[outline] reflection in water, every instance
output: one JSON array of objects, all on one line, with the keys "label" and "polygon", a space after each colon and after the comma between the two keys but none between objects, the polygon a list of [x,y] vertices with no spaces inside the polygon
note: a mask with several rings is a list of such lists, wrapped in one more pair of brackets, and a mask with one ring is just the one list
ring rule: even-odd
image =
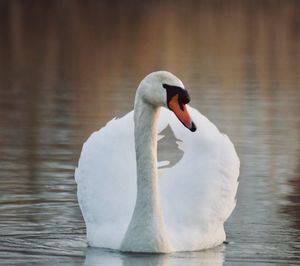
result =
[{"label": "reflection in water", "polygon": [[85,261],[84,266],[112,265],[117,266],[136,266],[140,265],[153,266],[165,266],[170,265],[166,262],[168,261],[167,255],[158,255],[152,254],[154,255],[138,254],[125,254],[117,252],[109,252],[111,251],[95,248],[87,248],[86,253],[86,257]]},{"label": "reflection in water", "polygon": [[[177,1],[114,1],[5,1],[0,1],[0,231],[0,260],[6,265],[43,263],[53,265],[53,260],[64,265],[78,265],[82,264],[85,247],[85,228],[76,198],[76,187],[73,174],[83,142],[91,132],[102,126],[112,117],[121,115],[132,109],[135,90],[141,78],[151,71],[159,69],[166,69],[179,75],[187,86],[192,98],[191,104],[202,112],[235,142],[241,161],[241,172],[237,208],[227,224],[226,229],[229,240],[235,242],[226,247],[224,263],[229,262],[276,262],[282,264],[290,264],[300,260],[300,220],[299,216],[300,152],[300,30],[299,1],[225,1]],[[105,253],[104,258],[120,264],[133,264],[141,258]],[[181,255],[147,258],[155,264],[179,265]],[[197,262],[200,266],[203,258],[196,252],[190,260],[184,256],[185,266]],[[182,154],[167,154],[166,149],[160,154],[163,160],[170,158],[175,163]],[[212,254],[206,261],[214,260]],[[162,140],[162,147],[168,147]]]},{"label": "reflection in water", "polygon": [[128,255],[123,257],[122,262],[122,266],[136,266],[140,265],[151,266],[168,266],[169,264],[167,255],[153,255],[149,254],[151,255]]},{"label": "reflection in water", "polygon": [[85,251],[86,257],[84,265],[87,266],[113,265],[116,266],[138,266],[142,265],[149,266],[179,266],[183,265],[188,266],[207,266],[211,265],[218,266],[222,266],[224,259],[224,248],[225,247],[221,246],[216,248],[199,252],[185,252],[170,254],[148,254],[126,253],[122,253],[96,248],[87,247],[86,252]]}]

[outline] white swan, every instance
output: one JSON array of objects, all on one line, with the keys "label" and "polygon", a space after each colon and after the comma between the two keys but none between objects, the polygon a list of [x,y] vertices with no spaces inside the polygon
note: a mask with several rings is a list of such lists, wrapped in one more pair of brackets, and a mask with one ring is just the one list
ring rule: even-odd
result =
[{"label": "white swan", "polygon": [[[87,238],[90,246],[110,248],[131,252],[153,252],[164,253],[178,251],[193,251],[217,246],[225,240],[224,223],[235,207],[235,197],[238,185],[239,161],[233,145],[226,135],[221,134],[213,124],[196,110],[186,105],[191,100],[181,81],[171,73],[164,71],[158,71],[150,74],[143,79],[136,92],[134,111],[119,119],[114,119],[101,129],[90,136],[83,147],[75,177],[78,187],[78,199],[87,228]],[[178,139],[182,140],[183,158],[162,176],[158,178],[157,167],[157,133],[161,131],[169,125]]]}]

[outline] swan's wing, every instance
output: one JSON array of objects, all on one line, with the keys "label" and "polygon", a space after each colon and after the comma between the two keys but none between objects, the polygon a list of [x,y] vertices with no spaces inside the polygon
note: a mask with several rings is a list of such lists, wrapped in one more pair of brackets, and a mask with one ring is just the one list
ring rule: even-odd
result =
[{"label": "swan's wing", "polygon": [[[180,124],[175,115],[166,109],[162,109],[160,123],[161,132],[169,123],[177,139],[182,140],[181,147],[185,152],[180,162],[171,168],[167,172],[161,179],[161,194],[164,216],[175,250],[190,250],[208,247],[210,242],[218,241],[224,237],[223,224],[235,206],[235,197],[237,186],[237,179],[239,172],[239,162],[232,144],[226,136],[219,133],[215,126],[194,109],[188,108],[198,129],[194,134],[190,132]],[[122,118],[112,120],[102,129],[92,134],[83,147],[75,177],[78,185],[78,199],[86,223],[89,245],[118,249],[124,236],[133,212],[136,194],[136,162],[135,164],[133,111]]]},{"label": "swan's wing", "polygon": [[220,133],[216,127],[205,117],[196,110],[190,107],[189,111],[193,120],[197,127],[197,132],[191,132],[184,127],[182,125],[172,113],[162,108],[161,117],[161,128],[160,130],[164,128],[166,123],[170,124],[176,138],[182,140],[182,146],[184,154],[181,160],[160,178],[161,190],[161,197],[165,222],[170,235],[174,250],[194,250],[211,247],[222,242],[225,238],[223,226],[224,221],[228,218],[235,206],[235,197],[238,185],[239,165],[239,161],[233,145],[227,136]]},{"label": "swan's wing", "polygon": [[131,218],[135,202],[136,188],[136,164],[134,146],[134,139],[133,112],[131,112],[119,119],[113,119],[104,127],[98,131],[93,133],[84,144],[81,154],[78,167],[75,173],[75,177],[78,187],[78,200],[86,223],[88,243],[92,246],[103,247],[117,249],[120,245]]}]

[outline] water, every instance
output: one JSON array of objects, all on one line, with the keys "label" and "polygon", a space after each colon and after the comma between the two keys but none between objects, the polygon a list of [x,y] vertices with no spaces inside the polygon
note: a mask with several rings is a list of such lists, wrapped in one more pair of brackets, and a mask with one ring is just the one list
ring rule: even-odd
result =
[{"label": "water", "polygon": [[[299,1],[281,1],[205,1],[164,2],[158,1],[87,1],[0,1],[0,265],[234,265],[298,265],[300,261],[300,36]],[[185,253],[166,255],[132,255],[98,249],[87,248],[84,223],[76,200],[76,187],[73,176],[82,144],[87,137],[113,117],[122,115],[132,109],[135,88],[146,74],[156,69],[166,69],[178,75],[188,87],[192,100],[191,104],[202,112],[233,140],[241,160],[241,171],[236,210],[225,225],[229,244],[203,252]]]}]

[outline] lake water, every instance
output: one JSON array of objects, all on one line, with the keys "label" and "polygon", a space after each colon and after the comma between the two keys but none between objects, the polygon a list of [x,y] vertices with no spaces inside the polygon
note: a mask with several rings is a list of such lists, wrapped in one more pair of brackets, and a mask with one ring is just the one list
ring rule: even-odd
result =
[{"label": "lake water", "polygon": [[[106,265],[153,265],[294,265],[300,265],[300,22],[300,1],[68,1],[0,1],[0,265]],[[132,255],[87,247],[84,223],[77,202],[74,174],[82,144],[89,135],[115,116],[121,116],[132,109],[135,90],[141,79],[148,73],[159,69],[166,69],[179,76],[189,90],[192,99],[191,104],[204,114],[233,140],[241,160],[240,182],[236,209],[226,224],[228,244],[207,251],[164,255]]]}]

